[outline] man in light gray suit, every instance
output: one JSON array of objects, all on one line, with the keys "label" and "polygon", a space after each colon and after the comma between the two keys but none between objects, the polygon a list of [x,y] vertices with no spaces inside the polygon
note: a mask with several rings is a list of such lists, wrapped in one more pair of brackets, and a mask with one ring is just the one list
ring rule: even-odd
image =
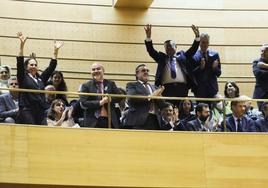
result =
[{"label": "man in light gray suit", "polygon": [[[12,92],[13,91],[0,95],[0,122],[5,123],[15,123],[17,114],[18,112],[18,93],[16,92]],[[18,84],[17,77],[11,77],[8,82],[9,88],[18,88]]]}]

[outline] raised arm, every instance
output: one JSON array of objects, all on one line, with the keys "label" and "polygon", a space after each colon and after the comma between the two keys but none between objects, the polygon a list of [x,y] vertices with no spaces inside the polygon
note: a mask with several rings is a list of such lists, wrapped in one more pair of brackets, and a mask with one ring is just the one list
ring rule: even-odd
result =
[{"label": "raised arm", "polygon": [[23,32],[18,32],[17,34],[17,38],[18,37],[20,41],[20,45],[19,52],[18,56],[23,56],[24,54],[24,46],[28,38],[29,37],[24,37],[22,33]]},{"label": "raised arm", "polygon": [[152,58],[157,62],[158,62],[160,57],[159,52],[154,49],[151,37],[152,29],[152,25],[148,24],[144,27],[144,28],[146,36],[145,43],[147,51]]},{"label": "raised arm", "polygon": [[65,44],[61,41],[54,41],[54,51],[53,56],[48,67],[47,67],[41,75],[43,82],[47,82],[51,75],[55,70],[57,65],[57,60],[59,49]]},{"label": "raised arm", "polygon": [[54,41],[54,51],[52,59],[57,59],[58,55],[58,52],[60,48],[64,45],[64,42],[62,41]]},{"label": "raised arm", "polygon": [[197,26],[193,25],[191,27],[195,35],[195,39],[192,45],[185,53],[185,55],[187,58],[191,58],[197,51],[199,46],[200,40],[199,36],[200,38],[199,28]]},{"label": "raised arm", "polygon": [[23,36],[22,32],[18,32],[17,35],[18,39],[19,37],[20,42],[20,46],[19,53],[17,59],[17,77],[20,89],[22,86],[23,88],[22,84],[24,79],[25,72],[24,63],[24,56],[23,58],[24,52],[24,46],[28,38]]}]

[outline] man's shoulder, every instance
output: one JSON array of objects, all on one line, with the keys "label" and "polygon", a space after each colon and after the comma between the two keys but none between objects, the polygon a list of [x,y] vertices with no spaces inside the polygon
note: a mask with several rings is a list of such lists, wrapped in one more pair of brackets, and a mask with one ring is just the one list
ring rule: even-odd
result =
[{"label": "man's shoulder", "polygon": [[134,82],[128,82],[126,85],[126,87],[129,87],[138,85],[138,82],[136,81]]}]

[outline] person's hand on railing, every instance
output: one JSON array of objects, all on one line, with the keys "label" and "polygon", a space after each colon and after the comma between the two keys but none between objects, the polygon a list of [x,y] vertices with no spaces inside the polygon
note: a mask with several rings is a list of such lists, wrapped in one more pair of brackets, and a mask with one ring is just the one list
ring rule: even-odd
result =
[{"label": "person's hand on railing", "polygon": [[109,99],[109,97],[103,97],[100,101],[100,106],[102,106],[107,103],[111,102]]},{"label": "person's hand on railing", "polygon": [[17,34],[17,38],[18,37],[20,41],[20,45],[19,56],[23,56],[24,46],[28,38],[29,37],[24,37],[22,32],[18,32]]},{"label": "person's hand on railing", "polygon": [[53,56],[54,54],[53,59],[57,59],[58,55],[58,52],[60,48],[64,45],[64,42],[62,41],[54,41],[54,52]]},{"label": "person's hand on railing", "polygon": [[197,26],[193,25],[191,27],[194,33],[196,38],[200,36],[199,28]]},{"label": "person's hand on railing", "polygon": [[151,24],[147,24],[144,28],[146,35],[147,38],[150,39],[151,39],[151,31],[152,25]]}]

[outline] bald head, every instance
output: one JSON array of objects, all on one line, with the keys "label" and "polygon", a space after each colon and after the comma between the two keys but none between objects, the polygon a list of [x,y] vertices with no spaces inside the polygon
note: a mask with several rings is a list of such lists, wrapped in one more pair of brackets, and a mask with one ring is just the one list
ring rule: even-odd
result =
[{"label": "bald head", "polygon": [[104,68],[101,64],[97,63],[93,63],[91,66],[91,72],[93,79],[94,79],[99,82],[102,82],[103,80],[104,72]]}]

